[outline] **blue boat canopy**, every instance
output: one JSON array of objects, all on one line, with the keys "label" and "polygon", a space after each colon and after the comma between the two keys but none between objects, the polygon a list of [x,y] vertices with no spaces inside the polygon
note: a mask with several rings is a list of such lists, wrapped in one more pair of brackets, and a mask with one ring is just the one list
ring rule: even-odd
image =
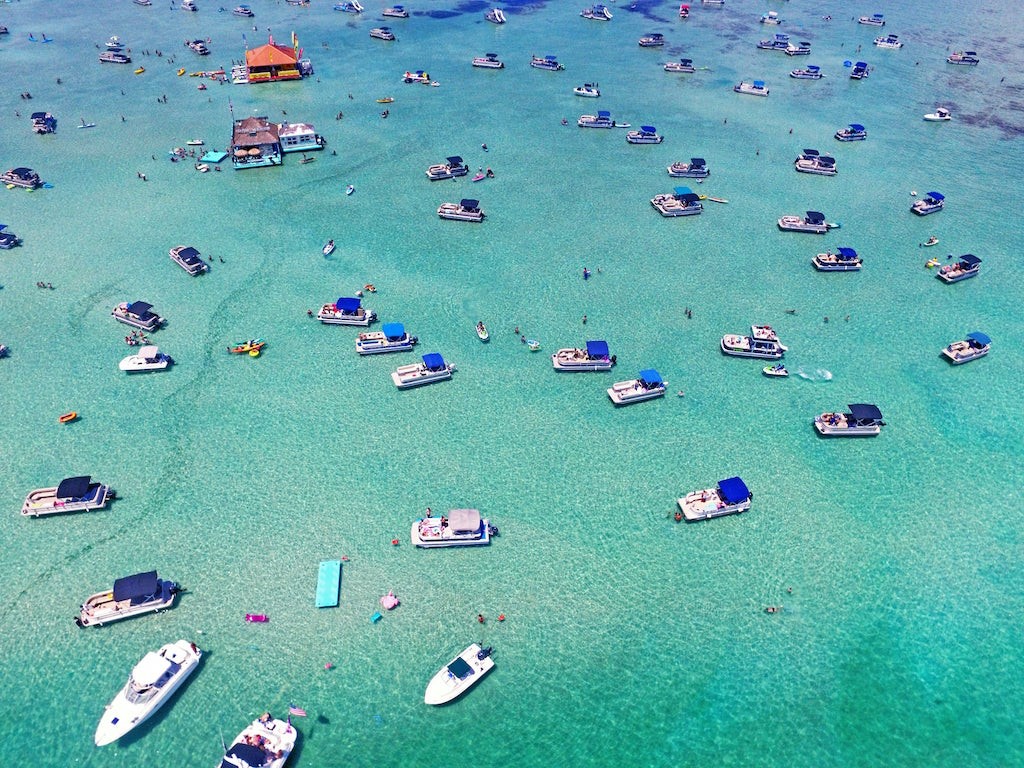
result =
[{"label": "blue boat canopy", "polygon": [[[250,765],[263,765],[267,762],[268,756],[267,752],[263,749],[254,745],[240,742],[231,746],[220,765],[220,768],[231,768],[239,764],[236,760],[242,760],[241,764]],[[235,758],[235,760],[228,760],[227,758]]]},{"label": "blue boat canopy", "polygon": [[880,13],[876,13],[874,14],[873,15],[873,19],[880,20],[885,17]]},{"label": "blue boat canopy", "polygon": [[865,127],[860,124],[850,124],[849,127],[852,130],[856,132],[861,132],[865,131]]},{"label": "blue boat canopy", "polygon": [[428,370],[433,371],[443,370],[445,368],[445,364],[442,355],[438,353],[430,353],[422,356],[423,363]]},{"label": "blue boat canopy", "polygon": [[361,299],[357,297],[339,297],[336,302],[335,307],[338,311],[350,313],[353,313],[359,310],[361,306]]},{"label": "blue boat canopy", "polygon": [[705,167],[706,163],[705,159],[701,158],[691,158],[689,164],[691,170],[694,170]]},{"label": "blue boat canopy", "polygon": [[159,582],[156,570],[116,579],[113,586],[113,597],[115,602],[120,602],[124,600],[130,600],[134,601],[140,598],[147,599],[154,597],[160,590]]},{"label": "blue boat canopy", "polygon": [[857,253],[854,249],[846,247],[839,247],[837,250],[839,258],[845,260],[853,260],[857,258]]},{"label": "blue boat canopy", "polygon": [[599,110],[597,114],[598,119],[599,118],[610,118],[610,111],[604,110]]},{"label": "blue boat canopy", "polygon": [[752,85],[756,88],[764,88],[765,84],[766,83],[762,80],[754,80]]},{"label": "blue boat canopy", "polygon": [[823,213],[814,211],[806,211],[806,222],[810,224],[823,224],[825,220],[825,217]]},{"label": "blue boat canopy", "polygon": [[878,421],[882,419],[882,414],[878,407],[872,404],[849,404],[850,414],[855,420],[859,421],[863,420],[872,421]]},{"label": "blue boat canopy", "polygon": [[557,61],[557,56],[553,55],[547,55],[544,57],[546,61],[553,62]]},{"label": "blue boat canopy", "polygon": [[662,377],[660,376],[659,372],[653,369],[647,369],[639,371],[639,379],[644,385],[649,387],[659,385],[663,383]]},{"label": "blue boat canopy", "polygon": [[382,326],[382,331],[387,339],[392,340],[398,340],[404,337],[406,332],[403,323],[387,323]]},{"label": "blue boat canopy", "polygon": [[820,66],[814,65],[808,65],[806,68],[807,71],[812,72],[817,72],[820,70]]},{"label": "blue boat canopy", "polygon": [[944,195],[938,192],[931,191],[926,193],[926,197],[938,201],[944,201]]},{"label": "blue boat canopy", "polygon": [[867,62],[861,61],[859,61],[854,64],[855,68],[867,68],[868,65]]},{"label": "blue boat canopy", "polygon": [[751,493],[742,479],[738,476],[719,481],[718,486],[720,494],[723,500],[727,505],[736,504],[750,499]]},{"label": "blue boat canopy", "polygon": [[694,194],[691,188],[687,186],[678,186],[674,188],[674,194],[678,197],[684,195]]},{"label": "blue boat canopy", "polygon": [[686,65],[691,65],[692,63],[692,59],[686,58],[680,58],[680,63],[685,66]]},{"label": "blue boat canopy", "polygon": [[452,156],[446,158],[448,166],[457,166],[463,164],[463,159],[459,156]]},{"label": "blue boat canopy", "polygon": [[652,133],[650,134],[656,133],[656,128],[652,126],[641,126],[640,130],[644,133]]},{"label": "blue boat canopy", "polygon": [[971,254],[966,254],[961,256],[959,260],[960,264],[969,267],[973,267],[978,265],[981,263],[981,259]]},{"label": "blue boat canopy", "polygon": [[820,152],[816,149],[804,148],[801,154],[806,158],[811,158],[819,156]]},{"label": "blue boat canopy", "polygon": [[187,247],[179,251],[178,255],[181,260],[191,265],[202,261],[200,257],[200,252],[193,247]]},{"label": "blue boat canopy", "polygon": [[460,680],[462,680],[475,673],[473,669],[461,656],[455,659],[452,663],[448,665],[448,669],[451,675]]},{"label": "blue boat canopy", "polygon": [[464,209],[473,210],[477,210],[479,205],[479,201],[474,199],[461,199],[460,206]]},{"label": "blue boat canopy", "polygon": [[80,498],[87,495],[91,481],[91,476],[81,476],[63,479],[59,485],[55,494],[58,499]]},{"label": "blue boat canopy", "polygon": [[151,313],[152,305],[143,301],[135,301],[127,307],[127,313],[143,318],[148,317]]},{"label": "blue boat canopy", "polygon": [[991,339],[985,334],[981,332],[972,332],[967,335],[967,339],[976,343],[982,346],[986,346],[991,344]]},{"label": "blue boat canopy", "polygon": [[607,342],[603,340],[594,340],[586,342],[587,355],[592,358],[609,358],[609,348]]}]

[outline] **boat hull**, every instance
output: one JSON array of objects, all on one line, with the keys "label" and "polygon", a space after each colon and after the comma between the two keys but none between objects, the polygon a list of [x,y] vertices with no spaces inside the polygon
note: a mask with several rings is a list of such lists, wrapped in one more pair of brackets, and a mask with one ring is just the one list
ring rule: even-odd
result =
[{"label": "boat hull", "polygon": [[[417,519],[412,525],[411,532],[411,543],[418,548],[442,548],[480,546],[489,545],[491,540],[489,520],[481,519],[481,528],[471,534],[452,534],[450,529],[440,530],[440,518]],[[438,531],[437,535],[423,535],[425,525],[432,531]]]},{"label": "boat hull", "polygon": [[566,348],[558,351],[551,356],[553,366],[555,370],[569,372],[593,372],[610,371],[615,362],[610,359],[594,359],[587,357],[585,352],[579,350]]},{"label": "boat hull", "polygon": [[[481,650],[479,645],[474,643],[443,667],[429,682],[425,692],[424,700],[427,705],[440,705],[454,700],[462,695],[479,682],[494,666],[493,660],[489,655],[482,659],[477,658]],[[473,672],[462,679],[452,676],[449,671],[449,666],[461,658]]]},{"label": "boat hull", "polygon": [[391,374],[393,382],[398,389],[408,389],[451,379],[453,367],[449,365],[443,370],[437,371],[430,371],[422,364],[403,366]]},{"label": "boat hull", "polygon": [[88,499],[73,501],[60,500],[57,496],[58,487],[36,489],[28,494],[23,504],[21,512],[23,516],[35,517],[58,514],[98,510],[105,507],[114,494],[110,486],[101,484]]},{"label": "boat hull", "polygon": [[722,500],[717,487],[693,492],[684,497],[676,500],[680,511],[687,522],[693,522],[745,512],[751,508],[751,498],[735,504],[727,504]]}]

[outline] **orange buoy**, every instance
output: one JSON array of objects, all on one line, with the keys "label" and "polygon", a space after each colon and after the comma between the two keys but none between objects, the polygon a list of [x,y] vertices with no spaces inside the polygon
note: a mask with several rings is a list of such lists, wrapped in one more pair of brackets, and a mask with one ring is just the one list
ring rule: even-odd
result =
[{"label": "orange buoy", "polygon": [[78,415],[76,411],[72,411],[61,415],[58,419],[59,423],[68,423],[73,421],[77,419]]},{"label": "orange buoy", "polygon": [[505,614],[501,613],[497,618],[498,622],[502,622],[506,619]]},{"label": "orange buoy", "polygon": [[396,538],[391,540],[391,544],[394,546],[396,546],[399,544],[399,540]]}]

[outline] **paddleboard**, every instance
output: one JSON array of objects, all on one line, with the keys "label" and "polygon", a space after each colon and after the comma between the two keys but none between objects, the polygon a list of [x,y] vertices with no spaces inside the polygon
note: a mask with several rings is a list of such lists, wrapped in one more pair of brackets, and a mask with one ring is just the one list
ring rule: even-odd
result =
[{"label": "paddleboard", "polygon": [[85,123],[77,126],[76,127],[80,129],[91,128],[96,126],[96,124],[94,123]]},{"label": "paddleboard", "polygon": [[721,203],[725,204],[729,202],[727,199],[709,196],[708,195],[706,199],[712,202]]}]

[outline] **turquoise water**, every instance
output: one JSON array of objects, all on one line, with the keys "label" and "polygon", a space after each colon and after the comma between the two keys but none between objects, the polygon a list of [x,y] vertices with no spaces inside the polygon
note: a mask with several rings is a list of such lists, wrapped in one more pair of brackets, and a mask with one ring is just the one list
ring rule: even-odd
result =
[{"label": "turquoise water", "polygon": [[[1018,274],[1022,114],[1020,12],[995,4],[732,3],[678,20],[674,2],[616,6],[610,24],[580,20],[576,4],[514,7],[502,28],[482,21],[484,6],[415,3],[411,20],[381,20],[377,3],[360,17],[258,1],[251,22],[202,3],[195,15],[154,7],[24,3],[0,4],[0,54],[9,85],[0,98],[0,165],[34,167],[53,189],[3,191],[0,217],[25,243],[0,255],[0,340],[14,350],[0,365],[5,557],[0,563],[2,719],[8,762],[29,765],[216,765],[221,745],[261,711],[306,707],[295,765],[987,766],[1024,764],[1018,616],[1024,606],[1019,479],[1024,290]],[[312,164],[201,175],[166,152],[198,136],[214,147],[229,142],[231,112],[312,121],[331,143]],[[97,750],[91,737],[105,705],[145,651],[184,636],[208,651],[202,668],[164,711],[118,744]],[[365,303],[459,366],[453,382],[398,393],[388,374],[415,356],[355,356],[355,329],[319,325],[305,311],[370,282],[379,288]],[[80,601],[120,576],[152,568],[188,587],[174,611],[85,632],[71,623]],[[295,30],[318,74],[304,83],[198,88],[175,71],[227,67],[271,28],[278,42]],[[170,321],[153,339],[179,362],[168,374],[128,378],[118,373],[126,329],[108,316],[117,301],[145,299]],[[408,543],[409,525],[426,508],[478,507],[503,533],[489,549],[415,551]],[[81,472],[113,484],[121,497],[105,512],[27,521],[17,513],[26,492]],[[430,676],[471,640],[495,646],[496,669],[461,702],[436,710],[421,703]],[[756,494],[751,513],[685,527],[670,520],[676,497],[739,473]],[[721,356],[719,337],[770,322],[788,346],[789,380],[765,380],[758,362]],[[889,426],[874,441],[819,440],[811,418],[851,402],[878,402]],[[605,337],[620,363],[612,374],[555,375],[549,353]],[[659,369],[677,396],[616,411],[603,389],[647,366]],[[684,220],[661,219],[647,201],[681,182],[731,201]],[[578,130],[571,122],[597,108],[665,134],[662,146],[627,146],[622,131]],[[312,608],[318,561],[347,555],[339,609]],[[427,182],[423,169],[453,153],[497,175],[487,182]],[[984,260],[979,278],[947,287],[923,262],[971,251]],[[953,369],[937,353],[972,329],[993,336],[986,360]],[[776,218],[816,208],[843,227],[821,238],[778,232]],[[854,246],[866,261],[860,274],[816,274],[809,258],[837,245]],[[804,146],[836,155],[836,179],[793,173],[788,165]],[[489,219],[479,226],[437,220],[437,204],[477,196]],[[192,244],[214,259],[210,274],[192,280],[165,255],[176,244]],[[753,47],[776,30],[813,42],[811,57],[790,58]],[[146,73],[96,61],[96,46],[117,33]],[[876,11],[907,44],[898,52],[873,48],[876,31],[849,18]],[[665,165],[703,155],[713,172],[704,185],[666,177]],[[910,215],[910,190],[945,192],[947,210],[923,219]],[[270,342],[259,360],[225,354],[226,344],[259,334]],[[28,113],[47,109],[61,120],[56,136],[32,136]],[[867,125],[868,141],[839,145],[830,135],[851,121]],[[947,67],[944,56],[965,47],[980,51],[979,68]],[[861,57],[875,68],[864,82],[848,81],[841,63]],[[666,75],[659,64],[685,55],[706,71]],[[739,97],[732,84],[764,78],[770,98]],[[566,72],[530,70],[529,55],[558,54]],[[809,62],[823,67],[824,81],[792,81],[785,73]],[[368,619],[390,588],[403,604],[374,625]],[[470,58],[498,51],[506,70],[472,70]],[[440,88],[401,84],[407,69],[427,69]],[[210,36],[213,55],[202,60],[180,44]],[[639,49],[638,36],[663,31],[666,49]],[[599,81],[601,100],[576,99],[571,88]],[[923,123],[937,103],[952,109],[952,123]],[[367,30],[386,22],[399,41],[370,40]],[[771,6],[786,20],[779,30],[756,23]],[[544,346],[532,355],[512,331],[517,326]],[[485,347],[472,330],[479,318],[492,329]],[[244,624],[245,612],[268,613],[268,625]],[[63,427],[55,417],[74,408],[82,419]]]}]

